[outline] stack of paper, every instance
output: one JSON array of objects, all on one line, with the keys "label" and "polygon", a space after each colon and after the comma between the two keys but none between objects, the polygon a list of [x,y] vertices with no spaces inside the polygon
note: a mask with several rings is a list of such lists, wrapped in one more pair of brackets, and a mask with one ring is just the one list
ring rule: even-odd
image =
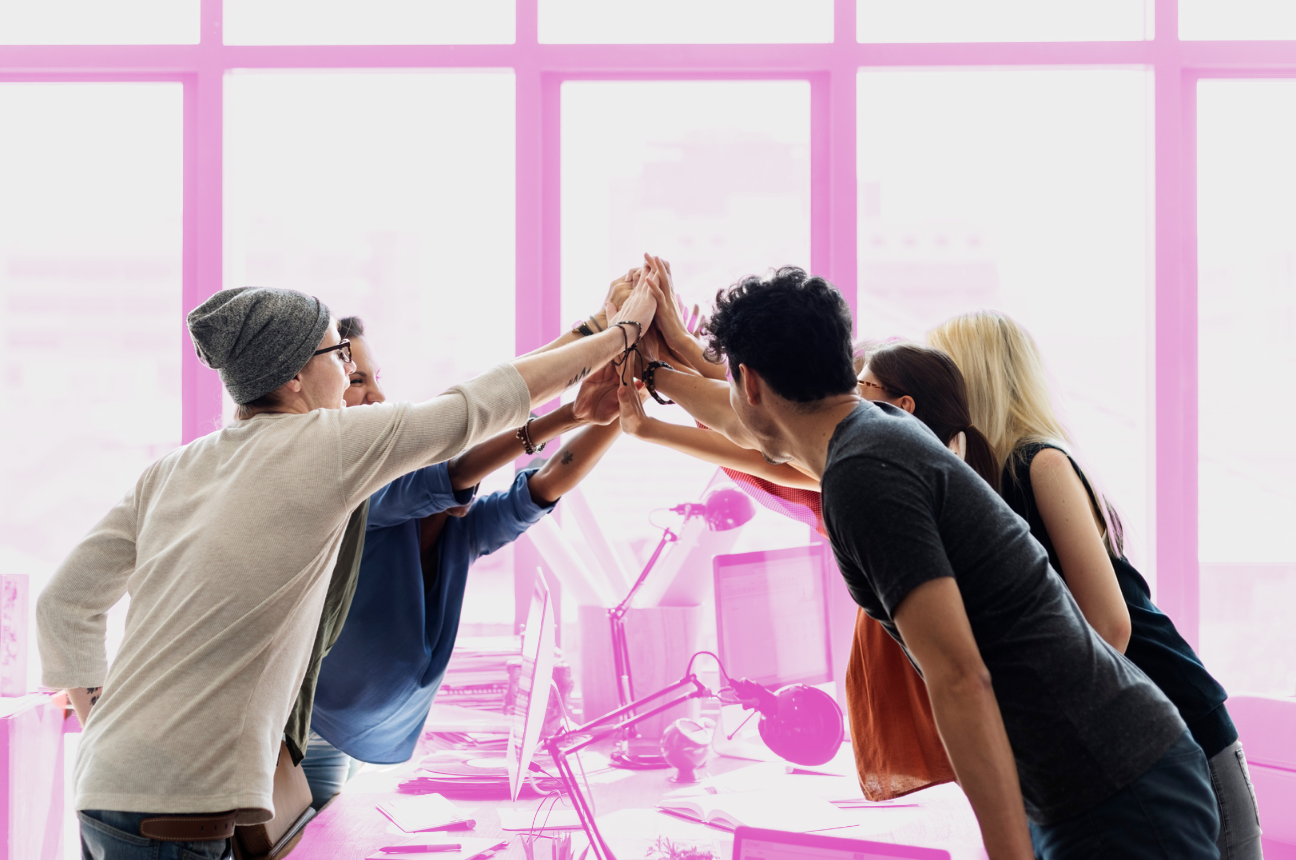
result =
[{"label": "stack of paper", "polygon": [[508,686],[507,660],[520,656],[520,638],[516,636],[494,637],[459,637],[456,643],[438,694],[438,702],[479,710],[499,712],[503,710]]}]

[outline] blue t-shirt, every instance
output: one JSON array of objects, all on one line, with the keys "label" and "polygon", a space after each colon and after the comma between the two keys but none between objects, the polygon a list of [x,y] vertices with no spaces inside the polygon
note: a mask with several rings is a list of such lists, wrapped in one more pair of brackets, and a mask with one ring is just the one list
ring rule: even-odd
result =
[{"label": "blue t-shirt", "polygon": [[534,469],[519,473],[510,489],[477,499],[464,518],[449,517],[437,542],[438,570],[432,593],[426,592],[419,551],[420,519],[470,501],[473,491],[454,493],[444,462],[406,475],[379,490],[371,497],[367,533],[354,599],[339,638],[322,663],[312,714],[312,728],[338,749],[364,762],[386,764],[409,760],[448,665],[457,633],[468,570],[475,560],[515,540],[551,510],[533,502],[527,482]]}]

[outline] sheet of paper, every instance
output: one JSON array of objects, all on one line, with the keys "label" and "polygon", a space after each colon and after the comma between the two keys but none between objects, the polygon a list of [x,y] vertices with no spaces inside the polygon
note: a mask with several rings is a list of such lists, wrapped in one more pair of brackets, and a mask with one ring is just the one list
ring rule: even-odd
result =
[{"label": "sheet of paper", "polygon": [[526,832],[548,830],[579,830],[583,828],[575,810],[570,808],[549,809],[547,805],[543,810],[520,808],[499,808],[498,812],[502,830],[512,832]]},{"label": "sheet of paper", "polygon": [[509,840],[473,837],[453,837],[438,835],[435,839],[422,834],[408,839],[393,841],[388,845],[456,844],[462,845],[459,851],[431,852],[389,853],[377,851],[371,853],[365,860],[474,860],[494,850],[505,848]]},{"label": "sheet of paper", "polygon": [[433,793],[395,798],[378,804],[377,809],[408,834],[450,827],[472,820],[471,811],[461,809],[440,794]]}]

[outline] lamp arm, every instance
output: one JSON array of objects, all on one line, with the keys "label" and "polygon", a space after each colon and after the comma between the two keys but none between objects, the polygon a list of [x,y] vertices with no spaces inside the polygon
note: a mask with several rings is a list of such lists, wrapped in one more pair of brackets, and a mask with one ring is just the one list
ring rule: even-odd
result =
[{"label": "lamp arm", "polygon": [[657,546],[647,562],[643,570],[625,597],[615,608],[610,611],[610,615],[618,619],[624,616],[631,601],[646,580],[649,574],[659,559],[667,543],[678,542],[678,536],[673,533],[670,528],[666,527]]},{"label": "lamp arm", "polygon": [[[617,860],[600,833],[587,800],[581,792],[567,756],[609,736],[694,698],[706,698],[715,695],[691,673],[676,683],[576,728],[556,734],[545,740],[544,744],[566,785],[596,860]],[[672,694],[690,685],[694,688],[642,714],[633,713],[636,707]],[[582,735],[588,735],[577,743],[566,745],[573,739]]]}]

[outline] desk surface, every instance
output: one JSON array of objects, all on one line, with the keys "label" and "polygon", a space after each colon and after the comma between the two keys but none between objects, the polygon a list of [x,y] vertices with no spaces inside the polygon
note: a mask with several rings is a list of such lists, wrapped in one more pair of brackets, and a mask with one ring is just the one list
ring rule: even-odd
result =
[{"label": "desk surface", "polygon": [[[654,807],[663,794],[680,787],[669,781],[673,769],[630,772],[629,776],[611,783],[592,785],[592,794],[601,829],[620,860],[637,860],[658,836],[713,848],[719,860],[730,860],[733,835],[721,830],[660,812]],[[379,847],[405,838],[375,806],[400,795],[395,788],[417,768],[420,754],[407,765],[362,772],[308,825],[292,860],[364,860]],[[887,810],[870,809],[849,811],[862,823],[861,832],[833,831],[834,835],[944,848],[957,860],[974,860],[985,857],[973,812],[957,786],[948,785],[922,791],[905,799],[906,807]],[[526,860],[518,834],[502,831],[498,809],[512,807],[535,810],[541,802],[534,799],[513,804],[506,800],[453,799],[456,805],[473,811],[477,826],[471,831],[454,831],[463,836],[511,839],[508,848],[495,853],[494,860]],[[704,773],[716,775],[754,764],[749,761],[712,757]],[[890,816],[880,825],[878,816]],[[559,808],[571,808],[564,800]]]}]

